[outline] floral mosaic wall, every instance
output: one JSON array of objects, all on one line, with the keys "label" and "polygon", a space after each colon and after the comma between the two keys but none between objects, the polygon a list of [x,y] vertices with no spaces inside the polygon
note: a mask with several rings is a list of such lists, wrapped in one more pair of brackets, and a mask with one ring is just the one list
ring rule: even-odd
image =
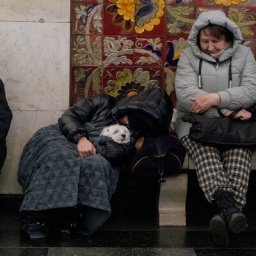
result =
[{"label": "floral mosaic wall", "polygon": [[80,99],[104,92],[116,97],[123,97],[135,94],[148,87],[158,86],[166,90],[175,101],[174,84],[175,70],[181,52],[186,46],[186,42],[191,26],[200,12],[212,9],[221,10],[239,26],[246,41],[249,41],[254,54],[256,54],[256,0],[250,0],[134,0],[71,0],[71,58],[70,105],[74,104]]}]

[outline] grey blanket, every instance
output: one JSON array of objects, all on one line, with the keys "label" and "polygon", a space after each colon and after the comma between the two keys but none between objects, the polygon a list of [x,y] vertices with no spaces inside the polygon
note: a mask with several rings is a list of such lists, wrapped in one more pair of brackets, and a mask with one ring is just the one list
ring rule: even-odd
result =
[{"label": "grey blanket", "polygon": [[[105,158],[98,154],[90,156],[86,158],[81,158],[78,153],[76,144],[70,142],[62,135],[57,124],[44,127],[37,131],[25,146],[20,161],[18,169],[18,180],[23,190],[25,196],[20,209],[22,211],[35,211],[69,207],[73,207],[77,205],[88,206],[92,208],[94,212],[98,209],[101,216],[104,215],[103,219],[107,219],[111,212],[110,200],[117,186],[119,175],[118,170],[112,167]],[[93,137],[98,137],[96,132]],[[103,223],[98,223],[95,227],[99,225]]]}]

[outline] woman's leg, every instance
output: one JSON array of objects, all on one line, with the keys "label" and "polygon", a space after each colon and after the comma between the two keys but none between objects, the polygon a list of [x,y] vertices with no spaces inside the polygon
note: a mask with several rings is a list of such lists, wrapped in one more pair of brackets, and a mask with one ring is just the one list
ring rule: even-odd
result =
[{"label": "woman's leg", "polygon": [[241,210],[245,203],[245,198],[247,190],[250,171],[251,159],[251,151],[244,149],[237,149],[233,148],[228,150],[220,151],[217,148],[201,144],[201,143],[191,140],[187,137],[180,139],[193,160],[195,165],[199,184],[209,202],[213,202],[219,207],[221,214],[213,217],[211,221],[210,226],[215,244],[222,246],[226,246],[228,243],[228,233],[224,221],[226,222],[230,230],[236,233],[242,232],[247,226],[246,219]]},{"label": "woman's leg", "polygon": [[78,188],[78,204],[82,210],[83,221],[81,228],[79,231],[80,235],[89,236],[100,226],[107,220],[111,213],[111,206],[110,201],[115,190],[117,186],[119,178],[119,172],[117,168],[113,168],[107,160],[99,154],[95,154],[81,160],[81,164],[79,181]]},{"label": "woman's leg", "polygon": [[186,148],[188,154],[192,159],[194,163],[195,167],[200,188],[202,189],[206,198],[211,204],[214,199],[213,195],[215,191],[219,188],[225,188],[228,183],[228,178],[225,171],[223,167],[223,163],[221,161],[221,154],[217,148],[209,146],[203,144],[189,139],[187,135],[180,140]]},{"label": "woman's leg", "polygon": [[53,235],[62,238],[68,238],[75,234],[77,225],[78,219],[77,207],[66,207],[68,208],[51,209],[47,211],[47,213],[46,224],[49,235]]},{"label": "woman's leg", "polygon": [[248,188],[249,179],[251,170],[251,161],[252,153],[250,150],[242,148],[231,148],[223,152],[223,164],[227,174],[228,180],[228,190],[233,196],[235,201],[238,208],[242,209],[246,202],[246,195]]},{"label": "woman's leg", "polygon": [[21,214],[21,230],[22,236],[28,243],[43,243],[47,236],[43,223],[45,222],[45,216],[41,217],[41,213],[45,213],[50,209],[56,209],[76,206],[78,197],[77,188],[79,180],[80,163],[81,159],[78,155],[76,145],[68,141],[59,130],[58,124],[42,128],[36,132],[24,148],[19,164],[18,175],[18,180],[24,193],[24,199],[20,208]]},{"label": "woman's leg", "polygon": [[235,233],[239,233],[243,231],[248,227],[247,223],[246,218],[242,212],[242,209],[245,204],[251,167],[251,151],[246,149],[240,148],[232,148],[223,151],[223,165],[227,173],[228,181],[226,189],[220,188],[216,191],[213,196],[217,205],[220,209],[223,216],[225,220],[228,225],[229,229]]},{"label": "woman's leg", "polygon": [[[191,157],[195,165],[197,175],[198,179],[199,185],[203,191],[206,198],[211,204],[214,201],[213,196],[215,191],[220,187],[224,187],[228,180],[225,173],[221,160],[221,155],[219,151],[214,147],[210,147],[189,139],[188,136],[181,138],[181,141],[185,147],[189,156]],[[210,222],[210,229],[214,245],[220,247],[227,247],[229,243],[229,231],[225,221],[222,214],[217,214],[213,216]]]}]

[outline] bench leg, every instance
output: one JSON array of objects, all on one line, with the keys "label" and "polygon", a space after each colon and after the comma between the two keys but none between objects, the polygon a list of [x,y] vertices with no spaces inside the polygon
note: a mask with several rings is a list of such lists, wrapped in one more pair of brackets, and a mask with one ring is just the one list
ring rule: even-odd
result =
[{"label": "bench leg", "polygon": [[162,183],[160,188],[159,209],[159,226],[186,226],[186,209],[185,204],[186,206],[187,183],[187,174],[180,174],[178,175],[172,176],[165,178],[166,182]]}]

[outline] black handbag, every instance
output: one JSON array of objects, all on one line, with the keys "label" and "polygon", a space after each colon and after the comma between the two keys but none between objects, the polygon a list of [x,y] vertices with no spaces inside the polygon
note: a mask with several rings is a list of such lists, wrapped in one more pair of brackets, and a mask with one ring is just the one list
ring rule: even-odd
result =
[{"label": "black handbag", "polygon": [[159,178],[159,182],[164,181],[163,177],[173,174],[179,173],[182,167],[186,152],[185,149],[179,140],[176,135],[168,134],[155,137],[147,136],[141,138],[136,142],[135,146],[137,150],[131,161],[131,168],[132,176],[139,178]]},{"label": "black handbag", "polygon": [[253,112],[253,117],[249,120],[243,121],[232,118],[240,111],[240,109],[235,111],[229,116],[225,116],[219,111],[222,116],[218,117],[210,118],[195,114],[190,113],[183,116],[182,120],[186,122],[191,122],[192,124],[188,137],[193,140],[194,140],[211,145],[219,146],[236,147],[246,147],[252,149],[256,148],[256,123],[254,114]]}]

